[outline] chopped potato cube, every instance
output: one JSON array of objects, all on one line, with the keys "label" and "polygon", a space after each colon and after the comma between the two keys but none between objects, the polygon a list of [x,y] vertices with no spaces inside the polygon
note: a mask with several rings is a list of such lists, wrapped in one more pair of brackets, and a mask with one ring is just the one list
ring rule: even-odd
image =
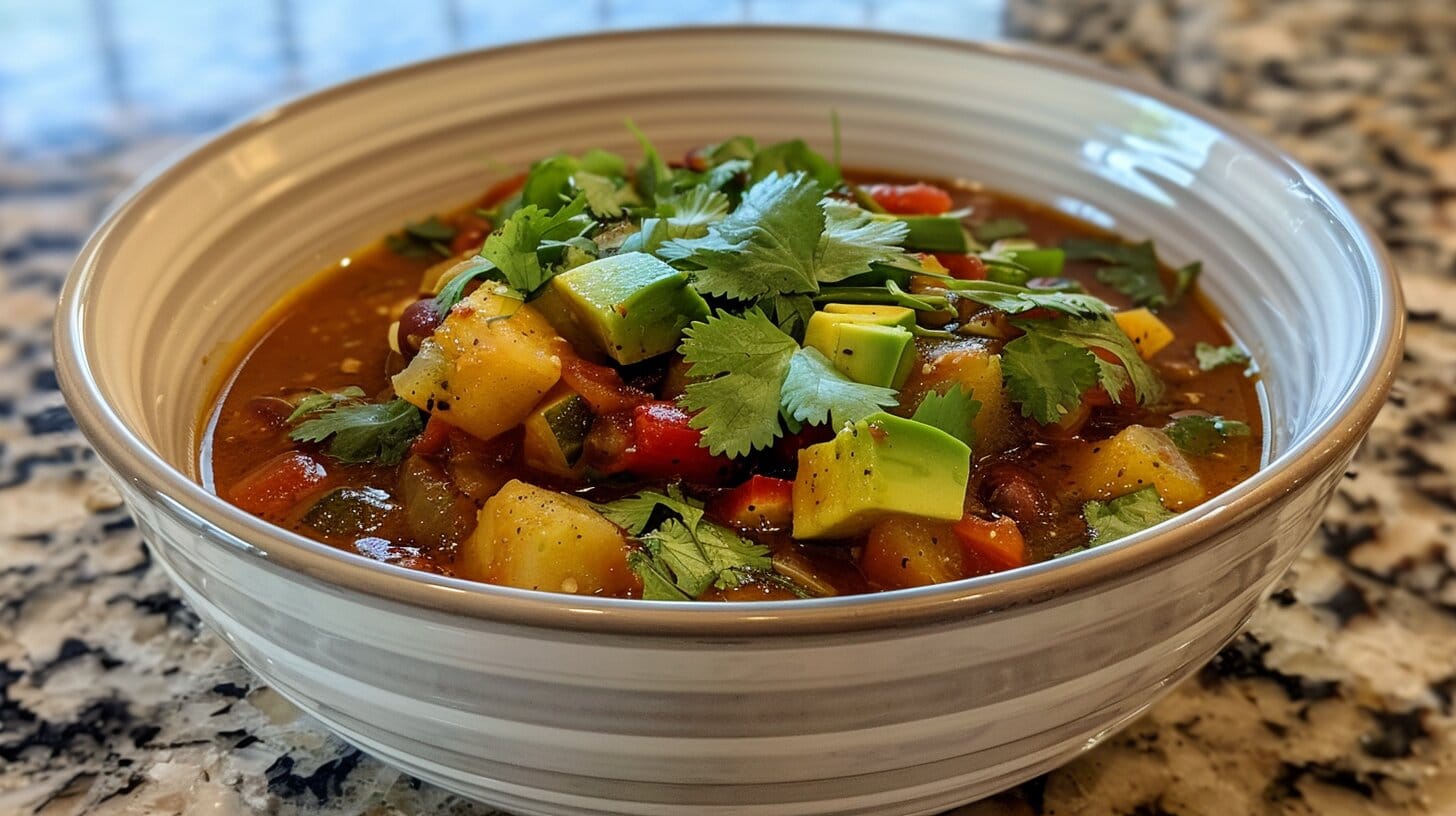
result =
[{"label": "chopped potato cube", "polygon": [[512,479],[480,509],[475,533],[461,545],[455,564],[462,577],[513,587],[574,594],[620,596],[638,586],[638,579],[627,563],[629,548],[622,530],[595,510],[584,500]]},{"label": "chopped potato cube", "polygon": [[1167,508],[1177,511],[1185,510],[1206,499],[1206,491],[1191,465],[1166,434],[1161,431],[1138,425],[1125,428],[1111,439],[1093,444],[1085,459],[1075,466],[1074,479],[1086,499],[1108,499],[1128,494],[1149,485],[1154,485]]},{"label": "chopped potato cube", "polygon": [[397,395],[424,410],[439,414],[450,424],[486,440],[520,424],[560,378],[562,342],[551,327],[533,308],[497,294],[489,286],[478,289],[454,308],[408,367],[393,379]]}]

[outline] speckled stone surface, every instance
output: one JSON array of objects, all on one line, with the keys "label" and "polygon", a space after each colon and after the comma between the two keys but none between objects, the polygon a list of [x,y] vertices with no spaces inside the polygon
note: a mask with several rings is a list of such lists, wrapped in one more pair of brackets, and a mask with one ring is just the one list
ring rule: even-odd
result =
[{"label": "speckled stone surface", "polygon": [[962,814],[1134,815],[1456,813],[1456,285],[1456,5],[1447,0],[1065,2],[878,0],[870,2],[559,2],[525,22],[497,2],[375,3],[31,3],[0,2],[0,814],[147,813],[489,814],[400,774],[334,739],[247,673],[181,602],[157,568],[62,404],[49,359],[49,323],[59,282],[86,233],[126,182],[194,135],[279,96],[379,67],[459,48],[576,30],[657,23],[786,20],[889,27],[961,36],[1010,36],[1081,52],[1211,101],[1263,132],[1330,180],[1386,240],[1400,266],[1411,305],[1409,351],[1394,394],[1343,486],[1321,532],[1242,637],[1129,729],[1062,769]]}]

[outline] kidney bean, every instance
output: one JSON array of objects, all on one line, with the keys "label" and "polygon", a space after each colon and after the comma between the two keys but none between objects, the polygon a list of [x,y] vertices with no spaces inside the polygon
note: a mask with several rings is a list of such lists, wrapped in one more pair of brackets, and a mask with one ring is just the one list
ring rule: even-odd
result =
[{"label": "kidney bean", "polygon": [[431,335],[444,318],[434,297],[426,297],[416,301],[405,308],[399,319],[397,333],[397,340],[401,354],[408,360],[413,358],[418,351],[423,340]]}]

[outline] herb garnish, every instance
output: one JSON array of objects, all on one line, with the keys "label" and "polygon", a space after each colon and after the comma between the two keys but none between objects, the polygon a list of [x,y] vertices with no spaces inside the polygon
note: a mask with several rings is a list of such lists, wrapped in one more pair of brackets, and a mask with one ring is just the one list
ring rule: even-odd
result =
[{"label": "herb garnish", "polygon": [[1196,344],[1194,352],[1201,371],[1209,371],[1225,365],[1245,365],[1251,361],[1248,354],[1235,345],[1217,346],[1201,341]]},{"label": "herb garnish", "polygon": [[1165,507],[1155,487],[1149,486],[1123,496],[1106,501],[1089,501],[1084,505],[1083,514],[1089,529],[1090,544],[1094,546],[1108,543],[1141,531],[1177,515]]},{"label": "herb garnish", "polygon": [[[631,553],[627,562],[643,580],[645,600],[693,600],[711,587],[726,589],[739,586],[772,569],[772,560],[767,547],[743,538],[727,528],[703,519],[703,504],[686,496],[673,484],[666,495],[649,491],[596,507],[602,514],[642,542],[644,550]],[[666,519],[654,530],[647,532],[659,508],[676,517]]]},{"label": "herb garnish", "polygon": [[447,245],[456,236],[456,230],[443,222],[436,216],[431,216],[424,221],[406,224],[401,232],[387,237],[386,244],[391,251],[403,257],[418,258],[433,256],[451,257],[452,253]]},{"label": "herb garnish", "polygon": [[1208,456],[1224,445],[1232,437],[1246,437],[1251,435],[1252,429],[1247,423],[1216,416],[1197,414],[1188,414],[1175,419],[1163,429],[1180,450],[1189,455],[1199,457]]},{"label": "herb garnish", "polygon": [[970,446],[974,446],[975,436],[973,423],[983,404],[973,398],[957,383],[943,393],[933,391],[927,392],[911,418],[917,421],[942,430]]},{"label": "herb garnish", "polygon": [[291,440],[321,443],[327,441],[326,454],[345,463],[375,462],[385,465],[397,464],[403,457],[413,440],[423,429],[423,418],[420,409],[399,398],[383,403],[366,403],[361,401],[362,390],[352,386],[339,392],[318,394],[305,399],[288,418],[290,423],[298,423],[288,436]]}]

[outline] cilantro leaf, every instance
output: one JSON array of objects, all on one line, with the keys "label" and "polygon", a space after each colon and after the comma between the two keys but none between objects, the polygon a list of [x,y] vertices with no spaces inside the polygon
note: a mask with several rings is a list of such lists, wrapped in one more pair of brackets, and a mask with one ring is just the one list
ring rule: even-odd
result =
[{"label": "cilantro leaf", "polygon": [[526,205],[511,215],[501,227],[487,238],[478,255],[492,264],[499,276],[512,288],[528,296],[539,288],[554,275],[555,271],[542,265],[538,252],[549,242],[559,242],[575,236],[569,233],[573,231],[579,234],[591,226],[590,222],[581,222],[576,218],[584,212],[587,205],[585,196],[580,195],[552,214],[534,205]]},{"label": "cilantro leaf", "polygon": [[436,295],[437,308],[441,314],[447,314],[464,297],[465,289],[471,282],[497,271],[495,265],[478,256],[462,262],[449,270],[451,277]]},{"label": "cilantro leaf", "polygon": [[1236,345],[1217,346],[1201,341],[1196,344],[1194,351],[1200,370],[1209,371],[1225,365],[1247,365],[1250,361],[1250,356]]},{"label": "cilantro leaf", "polygon": [[1012,217],[1004,217],[984,221],[972,227],[972,234],[979,243],[990,244],[1002,239],[1022,236],[1028,233],[1028,226],[1019,219]]},{"label": "cilantro leaf", "polygon": [[636,172],[636,188],[643,201],[650,205],[655,204],[659,196],[666,196],[672,192],[673,182],[672,170],[663,159],[660,153],[643,132],[630,119],[625,122],[627,128],[638,141],[643,152],[643,159]]},{"label": "cilantro leaf", "polygon": [[1176,303],[1193,290],[1201,274],[1202,268],[1200,261],[1195,261],[1174,270],[1174,284],[1171,301]]},{"label": "cilantro leaf", "polygon": [[1099,261],[1107,265],[1096,270],[1098,279],[1131,298],[1138,306],[1160,306],[1169,303],[1168,295],[1160,274],[1155,248],[1151,241],[1133,244],[1089,238],[1069,238],[1061,244],[1069,260]]},{"label": "cilantro leaf", "polygon": [[696,598],[713,586],[724,589],[738,586],[752,579],[754,573],[772,570],[772,561],[768,547],[753,542],[720,525],[710,522],[700,522],[695,529],[673,518],[665,522],[655,531],[640,538],[647,555],[629,559],[629,564],[644,580],[644,597],[651,599],[682,600]]},{"label": "cilantro leaf", "polygon": [[948,281],[944,284],[959,297],[971,300],[1012,315],[1020,314],[1037,309],[1046,309],[1074,317],[1111,319],[1112,312],[1106,302],[1094,296],[1080,293],[1036,290],[1016,285],[987,281]]},{"label": "cilantro leaf", "polygon": [[539,160],[532,164],[522,185],[521,200],[523,208],[533,206],[550,213],[560,209],[570,198],[568,193],[579,164],[574,157],[563,153]]},{"label": "cilantro leaf", "polygon": [[626,558],[630,568],[639,575],[643,583],[643,600],[680,601],[689,601],[693,599],[677,587],[667,564],[659,557],[645,551],[631,551]]},{"label": "cilantro leaf", "polygon": [[[318,442],[329,441],[325,451],[336,460],[349,463],[372,462],[389,465],[399,462],[416,436],[423,430],[424,423],[421,410],[397,397],[388,403],[369,403],[331,404],[314,409],[309,417],[290,432],[289,438],[295,441]],[[298,421],[296,412],[291,421]]]},{"label": "cilantro leaf", "polygon": [[407,223],[401,232],[387,237],[386,244],[391,251],[403,257],[419,258],[437,255],[448,258],[453,254],[447,246],[456,234],[456,229],[445,224],[437,217],[432,215],[424,221]]},{"label": "cilantro leaf", "polygon": [[794,420],[811,424],[823,424],[832,417],[832,425],[839,426],[847,422],[854,422],[897,404],[895,389],[858,383],[842,375],[823,354],[814,348],[800,348],[791,357],[788,373],[781,390],[782,408]]},{"label": "cilantro leaf", "polygon": [[688,597],[697,597],[707,590],[717,578],[717,572],[691,530],[677,520],[668,520],[655,531],[643,536],[641,540],[650,553],[662,561],[673,576],[675,585]]},{"label": "cilantro leaf", "polygon": [[1084,505],[1083,514],[1089,529],[1091,545],[1100,545],[1128,536],[1172,518],[1177,515],[1164,507],[1156,488],[1149,486],[1129,494],[1107,501],[1089,501]]},{"label": "cilantro leaf", "polygon": [[658,251],[662,257],[694,264],[693,284],[701,293],[741,300],[754,300],[767,295],[816,292],[815,257],[826,218],[819,206],[820,187],[803,173],[785,176],[772,174],[749,189],[737,209],[711,227],[704,238],[671,240]]},{"label": "cilantro leaf", "polygon": [[1079,405],[1083,394],[1098,381],[1097,358],[1086,349],[1032,332],[1005,344],[1002,355],[1003,374],[1009,395],[1021,405],[1022,415],[1030,417],[1043,425],[1055,423]]},{"label": "cilantro leaf", "polygon": [[810,148],[803,139],[795,139],[759,149],[753,156],[749,172],[750,184],[755,184],[775,174],[783,176],[799,173],[807,174],[824,189],[832,189],[840,183],[842,177],[837,167],[830,161]]},{"label": "cilantro leaf", "polygon": [[572,182],[585,198],[589,209],[596,215],[606,218],[618,218],[622,216],[624,205],[634,204],[640,201],[636,192],[631,186],[610,177],[581,170],[572,175]]},{"label": "cilantro leaf", "polygon": [[658,212],[671,226],[683,228],[702,228],[694,234],[688,233],[694,237],[705,234],[708,226],[724,219],[730,209],[730,202],[727,196],[717,190],[702,186],[697,186],[658,201]]},{"label": "cilantro leaf", "polygon": [[702,503],[685,495],[679,486],[675,484],[667,487],[667,494],[650,491],[646,491],[607,503],[594,505],[597,511],[632,535],[641,534],[650,524],[652,517],[659,507],[676,514],[691,531],[696,529],[704,514]]},{"label": "cilantro leaf", "polygon": [[771,444],[781,433],[779,418],[780,395],[797,343],[772,324],[760,311],[752,310],[739,317],[722,311],[705,322],[695,322],[687,328],[679,350],[690,365],[688,374],[694,378],[712,378],[690,384],[677,402],[683,409],[695,413],[689,426],[702,430],[702,443],[713,453],[737,457]]},{"label": "cilantro leaf", "polygon": [[739,586],[750,581],[754,572],[766,572],[772,569],[772,561],[769,548],[742,537],[728,528],[711,522],[703,522],[696,531],[697,540],[710,565],[716,572],[715,586],[719,588],[730,588]]},{"label": "cilantro leaf", "polygon": [[1063,317],[1053,320],[1014,319],[1011,323],[1024,331],[1086,349],[1100,349],[1112,353],[1122,365],[1119,367],[1094,355],[1092,357],[1098,373],[1098,379],[1115,403],[1121,399],[1121,390],[1130,380],[1137,404],[1146,405],[1154,403],[1162,397],[1163,387],[1161,379],[1141,357],[1131,341],[1114,320],[1098,318]]},{"label": "cilantro leaf", "polygon": [[814,273],[817,280],[828,284],[870,271],[871,264],[880,263],[894,265],[899,263],[906,257],[901,246],[908,233],[908,227],[904,221],[874,219],[870,213],[858,207],[827,198],[821,204],[825,213],[824,230],[815,256]]},{"label": "cilantro leaf", "polygon": [[974,446],[974,429],[972,424],[983,404],[973,398],[957,383],[943,393],[932,390],[926,393],[911,419],[938,428],[970,446]]},{"label": "cilantro leaf", "polygon": [[784,333],[789,335],[797,341],[801,341],[807,328],[807,324],[815,311],[813,298],[805,294],[776,294],[760,298],[755,304],[757,308],[765,313]]},{"label": "cilantro leaf", "polygon": [[1218,449],[1231,437],[1246,437],[1251,435],[1252,429],[1247,423],[1211,415],[1189,414],[1173,419],[1164,429],[1168,436],[1181,451],[1192,456],[1201,457],[1208,456]]},{"label": "cilantro leaf", "polygon": [[722,142],[704,148],[702,152],[715,165],[721,165],[730,161],[751,161],[758,151],[757,142],[751,137],[741,135],[732,137]]},{"label": "cilantro leaf", "polygon": [[334,391],[316,390],[298,401],[286,421],[291,424],[310,414],[316,413],[329,408],[361,401],[364,396],[364,391],[356,386],[350,386]]}]

